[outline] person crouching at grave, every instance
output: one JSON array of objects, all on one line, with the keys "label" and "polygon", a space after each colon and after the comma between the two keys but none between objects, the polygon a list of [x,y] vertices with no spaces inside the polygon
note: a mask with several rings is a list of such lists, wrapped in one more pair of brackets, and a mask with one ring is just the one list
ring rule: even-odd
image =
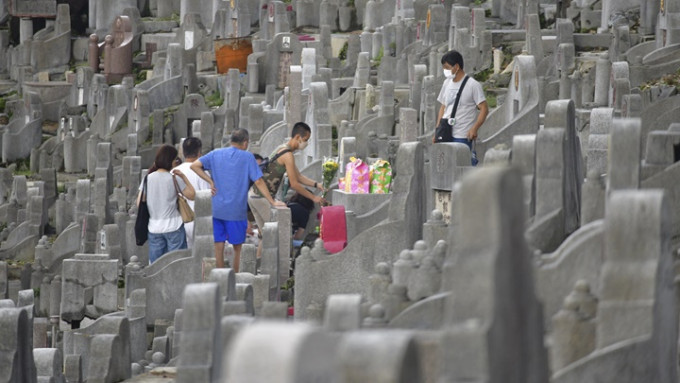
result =
[{"label": "person crouching at grave", "polygon": [[[255,187],[261,192],[268,208],[272,206],[286,206],[283,202],[275,201],[270,194],[262,178],[262,173],[252,153],[247,152],[249,141],[249,132],[244,129],[237,129],[231,135],[231,147],[216,149],[201,157],[191,164],[191,169],[195,171],[197,175],[210,184],[213,196],[212,201],[214,245],[217,268],[225,268],[224,257],[225,242],[228,241],[234,247],[234,261],[232,266],[235,272],[239,272],[241,246],[245,242],[247,226],[247,197],[250,183],[254,182]],[[209,176],[204,170],[211,171]]]},{"label": "person crouching at grave", "polygon": [[[153,263],[164,254],[175,250],[187,248],[186,236],[183,221],[177,206],[177,194],[174,183],[176,179],[179,188],[188,200],[194,200],[195,190],[184,173],[180,170],[172,170],[173,161],[177,158],[178,153],[176,148],[167,144],[160,147],[157,152],[154,163],[148,172],[147,181],[146,199],[149,212],[148,234],[149,262]],[[138,207],[141,196],[141,191],[145,183],[141,183],[137,202]]]},{"label": "person crouching at grave", "polygon": [[[304,187],[309,186],[324,192],[322,182],[317,182],[302,175],[299,171],[295,163],[293,152],[305,149],[311,136],[311,129],[305,122],[298,122],[293,127],[290,140],[286,143],[276,148],[270,155],[270,163],[264,173],[263,179],[271,195],[276,195],[284,175],[287,174],[291,188],[305,197],[316,203],[322,204],[326,201],[320,196],[315,195]],[[271,212],[262,195],[257,190],[251,189],[248,195],[248,201],[261,234],[264,227],[264,223],[271,220]],[[262,242],[259,243],[257,254],[257,258],[260,259],[262,250]]]},{"label": "person crouching at grave", "polygon": [[459,52],[452,50],[444,54],[441,59],[445,79],[437,100],[441,105],[437,118],[438,124],[435,128],[435,133],[431,142],[455,142],[467,144],[472,153],[472,165],[476,166],[478,162],[474,148],[474,143],[478,135],[478,131],[484,122],[488,114],[488,107],[481,84],[473,78],[465,74],[463,58]]},{"label": "person crouching at grave", "polygon": [[[210,190],[210,184],[198,176],[189,166],[200,157],[202,153],[202,144],[201,140],[195,137],[190,137],[183,140],[182,147],[184,158],[184,162],[176,166],[173,170],[180,170],[187,178],[195,191],[206,190]],[[187,245],[188,249],[193,247],[194,231],[194,221],[191,222],[187,223],[186,222],[184,228],[186,233]],[[187,202],[189,206],[194,212],[194,201],[191,200]]]},{"label": "person crouching at grave", "polygon": [[309,219],[310,214],[314,208],[314,202],[298,193],[295,193],[288,201],[287,205],[291,211],[291,215],[293,239],[293,243],[295,247],[300,247],[302,244],[305,236],[305,232]]}]

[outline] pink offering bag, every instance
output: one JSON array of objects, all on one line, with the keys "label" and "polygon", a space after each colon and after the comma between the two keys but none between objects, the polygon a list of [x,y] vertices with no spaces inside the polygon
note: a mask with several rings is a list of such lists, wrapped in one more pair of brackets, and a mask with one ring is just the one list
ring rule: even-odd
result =
[{"label": "pink offering bag", "polygon": [[352,158],[350,163],[346,164],[345,179],[345,192],[360,194],[368,194],[370,189],[370,169],[368,165],[360,159]]}]

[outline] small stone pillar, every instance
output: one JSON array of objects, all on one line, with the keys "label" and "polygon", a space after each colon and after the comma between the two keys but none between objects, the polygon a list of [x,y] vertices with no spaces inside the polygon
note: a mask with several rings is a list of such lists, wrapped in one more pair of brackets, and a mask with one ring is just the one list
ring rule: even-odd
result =
[{"label": "small stone pillar", "polygon": [[21,18],[19,27],[20,29],[20,44],[23,44],[28,40],[32,39],[33,33],[33,22],[31,18]]},{"label": "small stone pillar", "polygon": [[[105,37],[104,60],[104,72],[107,76],[111,69],[111,65],[112,61],[114,38],[110,34]],[[108,77],[107,80],[108,82]]]},{"label": "small stone pillar", "polygon": [[558,371],[592,352],[595,348],[596,332],[595,316],[597,311],[597,299],[590,292],[589,285],[584,281],[578,281],[573,292],[565,298],[563,308],[552,318],[553,326],[553,343],[551,349],[551,358],[553,366],[553,371]]},{"label": "small stone pillar", "polygon": [[89,38],[88,49],[88,64],[95,74],[99,72],[99,45],[98,47],[99,40],[97,34],[91,34]]}]

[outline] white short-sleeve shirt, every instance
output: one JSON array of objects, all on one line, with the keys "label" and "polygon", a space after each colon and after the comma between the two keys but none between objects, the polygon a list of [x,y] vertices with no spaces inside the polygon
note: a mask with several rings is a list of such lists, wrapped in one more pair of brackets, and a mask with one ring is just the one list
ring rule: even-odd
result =
[{"label": "white short-sleeve shirt", "polygon": [[[210,184],[195,173],[190,167],[191,163],[189,162],[184,162],[173,169],[173,170],[178,169],[184,174],[192,185],[195,191],[206,190],[210,190]],[[194,200],[187,200],[188,203],[192,210],[194,210]]]},{"label": "white short-sleeve shirt", "polygon": [[[483,89],[480,83],[470,76],[462,92],[455,117],[456,121],[453,127],[453,138],[467,138],[467,134],[476,121],[478,113],[477,105],[485,101],[485,97]],[[451,115],[456,96],[464,78],[457,82],[453,82],[452,77],[445,79],[440,92],[437,101],[446,106],[443,118],[448,119]]]},{"label": "white short-sleeve shirt", "polygon": [[[177,206],[177,195],[173,180],[173,175],[168,172],[156,171],[147,175],[147,196],[146,200],[150,216],[148,227],[149,233],[159,234],[172,232],[177,230],[182,226],[183,222]],[[183,190],[186,186],[182,178],[177,176],[179,190]],[[140,184],[139,191],[143,189],[144,184],[143,179]]]}]

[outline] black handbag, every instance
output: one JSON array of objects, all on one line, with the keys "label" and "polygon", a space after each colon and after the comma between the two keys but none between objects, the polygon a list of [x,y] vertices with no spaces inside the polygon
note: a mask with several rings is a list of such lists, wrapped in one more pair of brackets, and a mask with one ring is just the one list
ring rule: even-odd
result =
[{"label": "black handbag", "polygon": [[453,129],[451,125],[449,125],[447,119],[441,119],[436,129],[435,134],[435,143],[446,142],[453,142],[453,134],[452,136]]},{"label": "black handbag", "polygon": [[457,93],[455,101],[453,106],[451,115],[449,119],[442,118],[439,123],[435,131],[435,143],[444,142],[453,142],[453,126],[447,120],[453,120],[455,124],[455,117],[462,92],[469,78],[466,75]]},{"label": "black handbag", "polygon": [[146,200],[147,184],[147,176],[144,177],[142,192],[139,205],[137,211],[135,226],[135,232],[136,242],[137,246],[143,246],[148,238],[148,227],[150,216]]}]

